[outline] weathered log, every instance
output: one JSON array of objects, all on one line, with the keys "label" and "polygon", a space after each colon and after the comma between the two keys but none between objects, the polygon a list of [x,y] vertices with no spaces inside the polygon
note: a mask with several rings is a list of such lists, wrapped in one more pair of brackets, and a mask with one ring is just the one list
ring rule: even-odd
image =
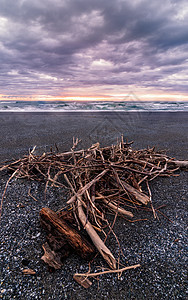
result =
[{"label": "weathered log", "polygon": [[48,234],[47,237],[47,241],[53,251],[60,252],[61,252],[62,256],[62,258],[64,258],[68,257],[71,252],[73,252],[73,250],[71,246],[68,243],[64,236],[56,230],[52,231],[54,232]]},{"label": "weathered log", "polygon": [[[40,219],[42,227],[46,230],[48,234],[47,237],[47,241],[46,243],[42,245],[44,252],[45,252],[41,259],[45,262],[51,267],[55,268],[56,269],[60,269],[63,264],[63,260],[64,260],[73,252],[73,248],[67,243],[67,241],[63,235],[50,225],[42,219]],[[67,216],[66,213],[65,216]]]},{"label": "weathered log", "polygon": [[55,212],[48,208],[42,208],[40,212],[40,217],[43,224],[48,224],[48,229],[57,231],[65,238],[67,242],[74,250],[78,255],[85,259],[89,259],[94,255],[95,251],[95,250],[94,246],[89,243],[86,238],[80,235],[77,230],[73,228],[64,220],[59,218],[57,214]]}]

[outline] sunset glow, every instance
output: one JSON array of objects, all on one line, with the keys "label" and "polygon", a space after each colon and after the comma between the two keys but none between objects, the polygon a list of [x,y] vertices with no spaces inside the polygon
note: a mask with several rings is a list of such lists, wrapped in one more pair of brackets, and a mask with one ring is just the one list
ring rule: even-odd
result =
[{"label": "sunset glow", "polygon": [[131,93],[127,93],[129,94],[119,94],[104,96],[103,97],[97,96],[73,96],[60,96],[38,95],[28,96],[23,96],[19,95],[15,96],[14,95],[8,96],[4,95],[0,95],[0,100],[3,101],[56,101],[90,101],[94,102],[101,101],[150,101],[188,101],[188,96],[185,94],[162,94],[164,93],[158,94],[159,93],[153,94],[139,94],[139,97],[137,94]]},{"label": "sunset glow", "polygon": [[187,87],[188,75],[188,60],[187,56],[188,50],[187,36],[188,20],[188,2],[184,0],[180,1],[152,1],[148,0],[132,1],[115,0],[115,1],[78,0],[65,1],[53,0],[40,1],[19,0],[15,1],[1,1],[0,20],[0,61],[1,65],[0,100],[40,100],[52,101],[56,100],[67,101],[127,101],[133,99],[137,99],[141,101],[167,100],[172,101],[188,101],[188,91]]}]

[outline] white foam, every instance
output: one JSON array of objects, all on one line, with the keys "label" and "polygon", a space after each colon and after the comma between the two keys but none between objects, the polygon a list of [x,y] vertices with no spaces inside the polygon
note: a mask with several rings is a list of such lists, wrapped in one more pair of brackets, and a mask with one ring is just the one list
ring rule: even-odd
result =
[{"label": "white foam", "polygon": [[135,102],[79,102],[63,102],[59,101],[51,102],[39,102],[33,101],[35,102],[29,101],[31,102],[18,101],[14,102],[10,101],[2,101],[0,104],[0,111],[3,112],[102,112],[108,112],[112,111],[121,112],[133,112],[138,111],[142,112],[144,111],[148,112],[157,111],[188,111],[188,102],[143,102],[139,101]]}]

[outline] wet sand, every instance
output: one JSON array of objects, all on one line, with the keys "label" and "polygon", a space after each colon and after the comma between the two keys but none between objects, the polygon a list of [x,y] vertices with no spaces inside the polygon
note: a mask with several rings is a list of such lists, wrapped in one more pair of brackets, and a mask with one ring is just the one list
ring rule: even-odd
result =
[{"label": "wet sand", "polygon": [[188,134],[188,112],[164,112],[160,113],[138,112],[131,113],[109,112],[92,112],[75,112],[67,113],[0,113],[0,161],[13,157],[18,157],[28,152],[29,149],[36,145],[38,149],[49,151],[51,146],[56,143],[61,152],[70,148],[72,144],[72,137],[77,137],[82,140],[80,147],[86,147],[98,141],[103,145],[108,145],[116,142],[117,138],[122,134],[129,140],[134,140],[135,147],[146,147],[155,145],[164,148],[168,148],[172,155],[178,155],[179,158],[187,156]]},{"label": "wet sand", "polygon": [[[75,256],[68,258],[63,268],[53,273],[49,273],[48,268],[40,259],[43,253],[41,246],[45,239],[45,233],[41,230],[38,216],[41,208],[47,206],[55,210],[61,207],[65,202],[64,197],[60,191],[50,189],[44,202],[44,186],[36,182],[16,181],[10,183],[4,201],[0,232],[0,264],[1,278],[0,297],[4,299],[160,299],[186,299],[186,248],[187,238],[186,233],[188,212],[187,208],[188,199],[187,192],[188,172],[181,172],[180,177],[160,178],[151,184],[154,206],[167,205],[161,210],[173,223],[159,214],[159,220],[154,220],[151,213],[143,212],[136,212],[135,219],[147,218],[147,221],[131,223],[119,218],[115,231],[120,241],[124,255],[123,262],[128,265],[140,263],[142,268],[125,272],[119,281],[115,275],[107,275],[101,278],[99,291],[95,280],[90,289],[86,290],[73,281],[72,276],[75,272],[87,272],[87,263]],[[13,158],[18,158],[27,153],[35,144],[39,153],[50,150],[56,144],[60,151],[66,151],[72,146],[72,136],[81,138],[80,148],[85,148],[98,141],[104,146],[114,143],[121,134],[130,141],[134,141],[133,148],[144,148],[148,146],[155,146],[161,149],[168,149],[168,154],[179,159],[188,159],[188,113],[165,112],[161,113],[120,113],[116,112],[82,113],[0,113],[0,161]],[[28,267],[36,271],[36,276],[23,276],[21,270]],[[115,240],[112,236],[108,241],[108,245],[116,257],[117,253],[114,247]],[[8,177],[4,174],[0,180],[1,195]],[[94,269],[98,265],[106,266],[100,256],[96,261]],[[39,201],[35,201],[28,196],[28,188]]]}]

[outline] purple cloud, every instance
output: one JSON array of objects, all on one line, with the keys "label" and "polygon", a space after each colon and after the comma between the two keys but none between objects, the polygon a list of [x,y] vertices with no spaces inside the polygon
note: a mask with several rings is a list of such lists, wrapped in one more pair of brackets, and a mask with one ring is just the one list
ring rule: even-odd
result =
[{"label": "purple cloud", "polygon": [[185,92],[187,84],[184,79],[188,74],[187,70],[188,62],[187,56],[188,48],[188,6],[187,1],[151,1],[147,0],[137,1],[110,0],[106,1],[92,0],[73,0],[69,1],[61,0],[32,0],[0,0],[0,63],[1,67],[0,78],[0,94],[41,94],[58,95],[64,93],[68,90],[93,86],[98,87],[115,85],[121,87],[139,86],[143,88],[151,87],[164,90]]}]

